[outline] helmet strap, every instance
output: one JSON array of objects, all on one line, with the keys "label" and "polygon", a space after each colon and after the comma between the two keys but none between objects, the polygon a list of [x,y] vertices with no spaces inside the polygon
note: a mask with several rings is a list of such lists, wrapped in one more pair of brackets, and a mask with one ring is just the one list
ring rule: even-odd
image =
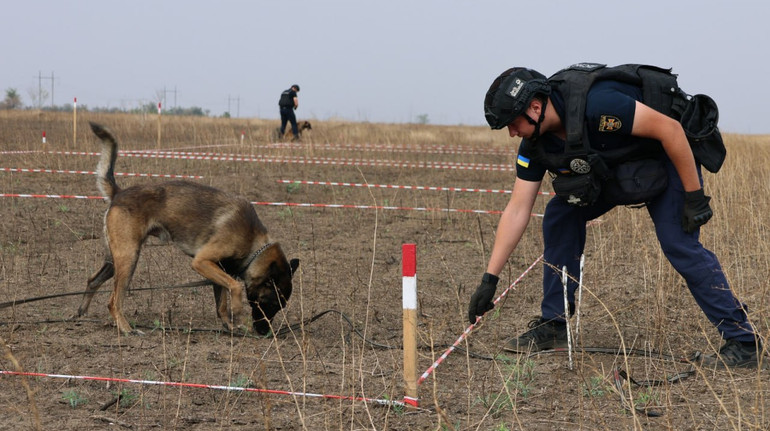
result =
[{"label": "helmet strap", "polygon": [[523,114],[526,119],[529,123],[535,127],[533,134],[529,139],[532,141],[536,141],[540,136],[540,127],[543,121],[544,121],[547,104],[548,99],[546,98],[543,102],[540,115],[537,121],[533,119],[527,114]]}]

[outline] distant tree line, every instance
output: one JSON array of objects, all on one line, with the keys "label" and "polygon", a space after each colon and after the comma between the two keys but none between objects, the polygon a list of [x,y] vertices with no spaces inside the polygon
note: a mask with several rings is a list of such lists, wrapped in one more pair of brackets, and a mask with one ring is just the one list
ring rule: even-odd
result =
[{"label": "distant tree line", "polygon": [[[150,113],[157,112],[157,103],[149,102],[138,107],[128,109],[113,107],[109,108],[105,107],[95,107],[91,108],[84,104],[78,105],[78,110],[100,113]],[[25,107],[18,92],[15,88],[9,88],[5,90],[5,98],[0,103],[0,110],[10,110],[35,109],[35,107]],[[163,109],[162,114],[167,115],[194,116],[210,116],[210,111],[196,106],[191,107],[176,107]],[[48,111],[65,112],[69,112],[73,111],[73,105],[68,103],[66,104],[41,107],[40,109]],[[225,116],[230,116],[227,112]]]},{"label": "distant tree line", "polygon": [[17,90],[13,88],[6,89],[6,95],[4,99],[0,104],[0,109],[6,110],[9,109],[21,109],[23,106],[20,95],[18,94]]}]

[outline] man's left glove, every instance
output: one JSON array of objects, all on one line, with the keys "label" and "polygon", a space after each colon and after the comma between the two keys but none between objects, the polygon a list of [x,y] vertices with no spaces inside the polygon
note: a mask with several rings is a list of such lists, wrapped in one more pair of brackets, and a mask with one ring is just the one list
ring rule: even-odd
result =
[{"label": "man's left glove", "polygon": [[685,198],[682,219],[682,226],[685,232],[692,233],[707,222],[713,216],[713,212],[709,205],[710,197],[705,195],[702,188],[698,190],[690,192],[685,192]]},{"label": "man's left glove", "polygon": [[497,276],[487,273],[482,276],[482,281],[472,296],[470,300],[468,316],[471,324],[476,323],[476,316],[480,316],[494,308],[493,300],[499,278]]}]

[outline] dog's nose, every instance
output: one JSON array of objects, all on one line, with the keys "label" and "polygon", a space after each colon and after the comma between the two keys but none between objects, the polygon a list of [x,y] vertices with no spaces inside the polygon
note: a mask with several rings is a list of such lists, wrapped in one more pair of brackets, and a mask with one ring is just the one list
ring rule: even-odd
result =
[{"label": "dog's nose", "polygon": [[255,320],[253,323],[253,328],[258,334],[262,335],[266,335],[270,330],[270,325],[268,320],[264,319],[258,319],[260,320]]}]

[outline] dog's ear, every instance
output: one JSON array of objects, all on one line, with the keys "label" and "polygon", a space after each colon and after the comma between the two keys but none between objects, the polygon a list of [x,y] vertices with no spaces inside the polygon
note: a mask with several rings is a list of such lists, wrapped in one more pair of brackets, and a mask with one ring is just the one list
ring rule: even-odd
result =
[{"label": "dog's ear", "polygon": [[290,260],[291,273],[292,275],[293,276],[298,267],[300,262],[299,259],[294,258]]}]

